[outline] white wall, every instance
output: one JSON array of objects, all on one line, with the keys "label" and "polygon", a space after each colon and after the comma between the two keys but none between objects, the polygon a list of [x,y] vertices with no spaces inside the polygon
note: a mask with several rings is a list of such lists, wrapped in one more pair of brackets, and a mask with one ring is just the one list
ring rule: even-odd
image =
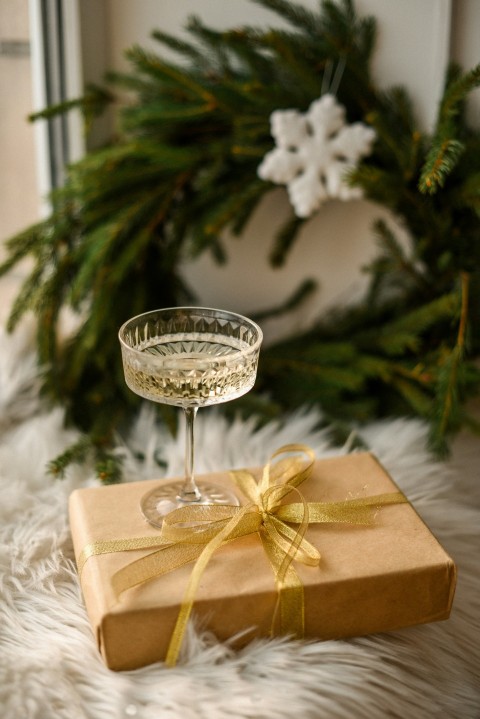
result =
[{"label": "white wall", "polygon": [[[281,326],[269,327],[271,335],[305,326],[328,307],[357,296],[366,284],[361,269],[375,253],[371,230],[372,220],[388,213],[366,201],[329,201],[305,226],[284,268],[272,270],[266,259],[271,247],[273,232],[290,213],[288,198],[283,188],[265,198],[241,239],[225,238],[229,259],[228,269],[220,268],[207,256],[185,267],[185,274],[198,296],[198,301],[207,305],[222,306],[247,313],[274,306],[286,298],[298,285],[301,279],[312,276],[318,280],[320,287],[315,298],[295,316],[282,320]],[[382,87],[401,84],[407,87],[414,101],[420,124],[427,129],[432,127],[443,82],[445,68],[450,54],[468,67],[478,62],[480,53],[480,1],[473,0],[355,0],[358,13],[375,15],[378,25],[379,37],[373,70],[376,81]],[[124,50],[134,43],[160,49],[150,38],[151,31],[157,27],[179,36],[189,15],[198,14],[205,23],[217,28],[248,24],[258,26],[279,25],[280,21],[274,14],[245,0],[105,0],[107,38],[104,46],[107,66],[125,70]],[[318,0],[302,0],[306,6],[317,9]],[[477,112],[475,104],[471,112],[474,116]]]},{"label": "white wall", "polygon": [[0,54],[0,189],[0,257],[4,259],[3,241],[21,231],[27,224],[37,222],[40,214],[40,202],[34,163],[35,151],[35,129],[26,119],[33,109],[31,71],[31,61],[27,50],[26,54],[9,53],[3,44],[14,41],[24,43],[28,48],[29,37],[28,0],[3,0],[0,4],[0,40],[2,47]]}]

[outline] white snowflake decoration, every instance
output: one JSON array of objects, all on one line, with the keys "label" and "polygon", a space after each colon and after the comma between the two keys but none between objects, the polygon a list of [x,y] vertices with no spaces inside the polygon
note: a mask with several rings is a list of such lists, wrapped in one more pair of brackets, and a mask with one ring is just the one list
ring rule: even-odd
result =
[{"label": "white snowflake decoration", "polygon": [[296,110],[278,110],[273,112],[270,119],[272,135],[276,142],[276,148],[266,154],[258,169],[258,175],[262,179],[286,185],[290,200],[298,217],[307,218],[329,198],[338,198],[342,200],[362,198],[362,188],[349,187],[345,180],[346,172],[355,167],[359,160],[370,153],[375,136],[375,130],[360,122],[348,126],[345,122],[345,109],[332,94],[326,94],[311,104],[307,112],[303,114]]}]

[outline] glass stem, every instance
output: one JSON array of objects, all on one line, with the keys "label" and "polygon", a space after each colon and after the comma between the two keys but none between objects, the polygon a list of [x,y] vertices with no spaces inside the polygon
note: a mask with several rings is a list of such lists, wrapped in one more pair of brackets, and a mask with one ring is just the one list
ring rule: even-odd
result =
[{"label": "glass stem", "polygon": [[195,419],[198,408],[195,406],[191,407],[184,407],[186,422],[185,466],[185,482],[178,498],[185,503],[199,501],[201,497],[201,495],[196,485],[194,475],[194,451],[195,447],[194,438],[194,431]]}]

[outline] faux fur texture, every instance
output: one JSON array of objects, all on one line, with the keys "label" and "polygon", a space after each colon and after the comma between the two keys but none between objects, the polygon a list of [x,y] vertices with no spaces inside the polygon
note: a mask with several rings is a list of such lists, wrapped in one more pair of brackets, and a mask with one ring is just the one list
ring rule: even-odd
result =
[{"label": "faux fur texture", "polygon": [[[106,669],[97,653],[81,597],[67,518],[67,498],[73,488],[96,483],[91,468],[73,468],[64,481],[52,479],[45,471],[46,464],[76,436],[64,428],[62,410],[47,411],[38,396],[38,374],[28,331],[10,337],[2,335],[0,347],[0,598],[0,718],[5,719],[230,719],[314,719],[433,719],[478,719],[480,715],[480,511],[472,505],[468,487],[444,465],[434,461],[425,448],[425,428],[420,422],[399,420],[373,424],[358,430],[458,564],[459,576],[453,612],[449,621],[345,641],[311,642],[255,641],[239,653],[191,627],[181,664],[170,670],[160,664],[118,674]],[[297,413],[283,427],[271,424],[258,431],[248,422],[227,423],[214,409],[199,412],[197,471],[263,464],[271,451],[286,442],[302,441],[311,445],[320,457],[349,450],[330,445],[328,432],[315,431],[316,413]],[[128,479],[160,476],[158,458],[165,463],[164,475],[178,475],[182,472],[183,436],[174,439],[158,430],[147,405],[127,441],[118,443],[118,451],[125,455]],[[137,459],[139,451],[145,455],[144,462]]]}]

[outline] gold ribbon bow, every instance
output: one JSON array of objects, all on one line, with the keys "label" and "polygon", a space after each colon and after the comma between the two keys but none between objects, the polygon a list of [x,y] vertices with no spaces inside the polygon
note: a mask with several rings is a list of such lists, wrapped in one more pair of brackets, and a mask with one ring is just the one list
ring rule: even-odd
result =
[{"label": "gold ribbon bow", "polygon": [[[257,532],[273,570],[277,592],[277,602],[272,621],[272,630],[279,616],[280,632],[302,637],[304,633],[304,614],[303,585],[292,564],[293,560],[315,567],[320,563],[320,552],[304,537],[309,523],[344,523],[366,525],[373,523],[372,507],[408,502],[402,492],[396,492],[335,502],[306,502],[297,487],[311,475],[315,458],[314,452],[307,446],[300,444],[284,445],[274,453],[264,469],[259,483],[249,472],[243,470],[232,472],[231,477],[249,501],[245,506],[207,505],[191,505],[175,510],[165,517],[160,534],[156,536],[93,543],[84,548],[78,562],[79,574],[90,556],[108,552],[148,548],[157,550],[128,564],[113,575],[112,584],[117,597],[127,589],[160,576],[195,560],[167,652],[166,663],[170,666],[175,666],[201,577],[215,551],[221,546],[237,538]],[[288,504],[282,503],[292,491],[298,496],[299,502]],[[275,459],[284,454],[288,455],[274,463]],[[298,525],[294,530],[289,524]]]}]

